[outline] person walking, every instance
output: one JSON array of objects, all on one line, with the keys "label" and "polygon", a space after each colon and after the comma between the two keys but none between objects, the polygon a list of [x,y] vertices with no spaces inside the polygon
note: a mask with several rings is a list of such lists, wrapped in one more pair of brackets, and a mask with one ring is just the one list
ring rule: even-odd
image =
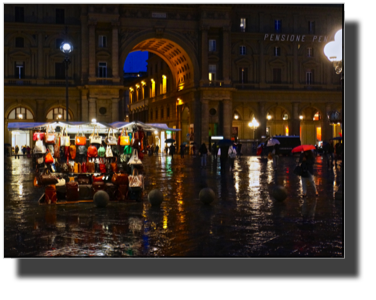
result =
[{"label": "person walking", "polygon": [[216,143],[213,143],[211,149],[212,156],[215,161],[217,158],[217,154],[218,150],[217,145]]},{"label": "person walking", "polygon": [[169,147],[170,154],[173,159],[173,156],[175,152],[175,148],[174,144],[170,144],[172,145]]},{"label": "person walking", "polygon": [[307,181],[310,181],[315,191],[316,196],[318,196],[318,191],[314,181],[313,170],[313,166],[315,162],[315,158],[312,151],[303,151],[301,155],[299,161],[301,165],[301,171],[302,169],[301,178],[303,192],[303,196],[304,198],[307,194]]},{"label": "person walking", "polygon": [[207,163],[207,148],[204,142],[200,147],[199,150],[199,154],[201,157],[201,167],[206,167]]},{"label": "person walking", "polygon": [[273,153],[274,151],[273,156],[273,169],[276,170],[277,170],[277,168],[279,157],[279,144],[275,144],[274,146]]},{"label": "person walking", "polygon": [[158,156],[159,148],[158,144],[157,146],[156,144],[155,150],[156,156]]},{"label": "person walking", "polygon": [[333,167],[334,155],[334,151],[333,140],[329,140],[331,141],[326,145],[326,149],[327,165],[329,169],[331,164],[331,167]]},{"label": "person walking", "polygon": [[26,145],[24,145],[23,147],[22,145],[22,151],[24,157],[26,153]]},{"label": "person walking", "polygon": [[17,145],[16,144],[15,151],[15,159],[18,158],[19,160],[19,155],[18,154],[19,150],[19,146]]},{"label": "person walking", "polygon": [[185,144],[182,144],[180,147],[180,152],[181,158],[184,158],[184,153],[185,155],[184,151],[185,153]]}]

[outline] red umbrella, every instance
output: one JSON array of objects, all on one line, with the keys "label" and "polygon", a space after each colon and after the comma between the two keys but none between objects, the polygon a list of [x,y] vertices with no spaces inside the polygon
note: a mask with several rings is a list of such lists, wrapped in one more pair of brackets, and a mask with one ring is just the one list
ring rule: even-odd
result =
[{"label": "red umbrella", "polygon": [[311,145],[301,145],[299,146],[298,146],[294,148],[293,148],[291,152],[293,153],[305,151],[314,150],[315,148],[315,146]]}]

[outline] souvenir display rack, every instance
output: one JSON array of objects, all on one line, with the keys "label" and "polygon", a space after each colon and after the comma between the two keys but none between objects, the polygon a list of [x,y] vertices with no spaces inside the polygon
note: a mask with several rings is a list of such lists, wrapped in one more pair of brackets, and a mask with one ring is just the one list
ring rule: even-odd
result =
[{"label": "souvenir display rack", "polygon": [[111,125],[102,123],[63,122],[41,124],[33,130],[33,139],[35,143],[33,150],[33,166],[36,172],[34,186],[45,186],[45,192],[39,199],[39,204],[66,204],[92,202],[95,192],[104,190],[110,195],[110,201],[140,201],[144,186],[144,176],[142,171],[143,147],[144,130],[159,130],[139,122],[127,123],[118,128]]}]

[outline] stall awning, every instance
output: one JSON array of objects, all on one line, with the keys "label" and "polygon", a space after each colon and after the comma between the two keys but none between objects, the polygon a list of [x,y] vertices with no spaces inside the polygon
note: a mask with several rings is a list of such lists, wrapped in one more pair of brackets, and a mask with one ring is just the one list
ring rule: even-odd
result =
[{"label": "stall awning", "polygon": [[176,131],[181,131],[181,129],[169,128],[166,124],[156,123],[148,123],[146,124],[152,127],[157,129],[158,130],[171,131],[178,132]]},{"label": "stall awning", "polygon": [[169,128],[166,124],[156,123],[145,123],[138,121],[135,121],[131,122],[116,122],[109,124],[119,129],[126,128],[130,130],[132,127],[137,126],[143,128],[143,130],[148,131],[152,131],[156,130],[161,131],[161,130],[172,131],[180,131],[180,129]]}]

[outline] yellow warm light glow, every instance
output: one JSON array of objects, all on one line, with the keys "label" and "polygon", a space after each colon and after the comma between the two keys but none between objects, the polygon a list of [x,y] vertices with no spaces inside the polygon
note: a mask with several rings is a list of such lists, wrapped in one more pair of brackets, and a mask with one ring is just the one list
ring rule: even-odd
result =
[{"label": "yellow warm light glow", "polygon": [[133,88],[129,88],[130,92],[133,92],[135,90]]},{"label": "yellow warm light glow", "polygon": [[182,105],[183,103],[183,101],[179,98],[177,98],[177,103],[178,105]]},{"label": "yellow warm light glow", "polygon": [[140,86],[141,85],[136,84],[136,85],[137,90]]},{"label": "yellow warm light glow", "polygon": [[303,115],[300,115],[299,118],[301,120],[303,120]]},{"label": "yellow warm light glow", "polygon": [[162,75],[162,76],[164,79],[167,78],[165,75]]},{"label": "yellow warm light glow", "polygon": [[267,118],[269,120],[273,117],[270,115],[268,115]]},{"label": "yellow warm light glow", "polygon": [[240,116],[236,115],[234,117],[236,120],[240,118],[238,117]]},{"label": "yellow warm light glow", "polygon": [[145,81],[141,81],[141,83],[143,86],[147,84],[146,83]]}]

